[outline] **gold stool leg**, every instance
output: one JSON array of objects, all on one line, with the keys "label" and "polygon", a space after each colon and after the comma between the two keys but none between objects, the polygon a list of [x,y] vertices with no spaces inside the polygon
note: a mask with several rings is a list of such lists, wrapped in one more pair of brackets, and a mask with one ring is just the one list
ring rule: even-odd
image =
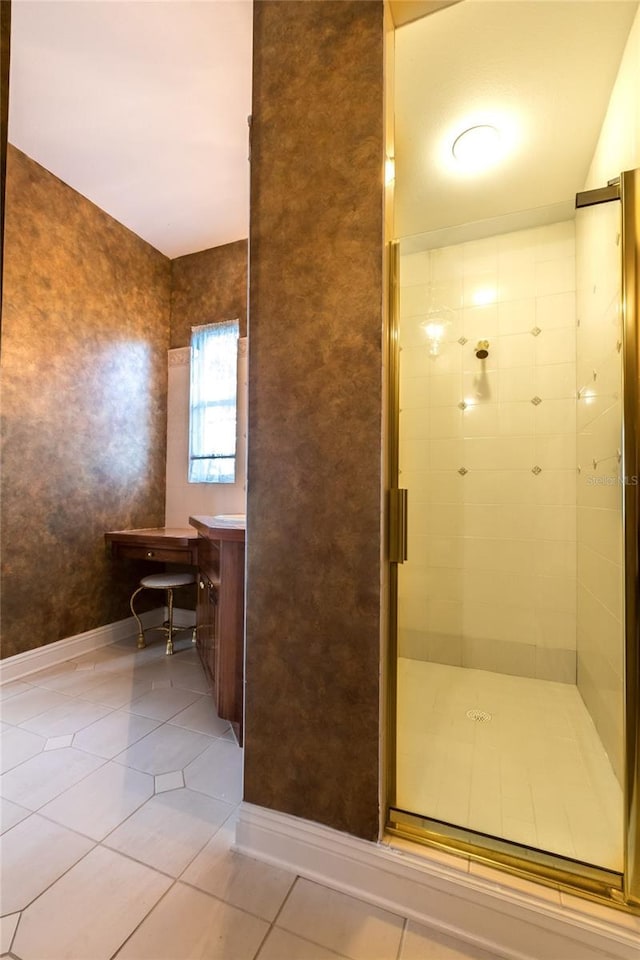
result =
[{"label": "gold stool leg", "polygon": [[168,635],[167,640],[166,655],[173,655],[173,592],[172,588],[167,588],[168,606]]},{"label": "gold stool leg", "polygon": [[142,623],[135,610],[133,604],[135,597],[145,588],[142,586],[135,590],[130,599],[130,609],[138,625],[137,649],[142,649],[146,647],[146,644],[144,638],[144,633]]}]

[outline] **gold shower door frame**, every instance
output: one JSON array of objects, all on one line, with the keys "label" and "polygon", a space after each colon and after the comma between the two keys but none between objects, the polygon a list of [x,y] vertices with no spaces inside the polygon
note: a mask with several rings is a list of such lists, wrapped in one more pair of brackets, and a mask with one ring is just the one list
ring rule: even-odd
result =
[{"label": "gold shower door frame", "polygon": [[640,602],[640,382],[640,169],[620,174],[623,342],[623,449],[622,474],[627,480],[623,488],[625,599],[624,729],[625,767],[623,802],[624,870],[620,873],[576,862],[505,840],[489,837],[395,808],[396,768],[397,650],[398,564],[406,558],[406,492],[399,489],[399,243],[389,244],[388,323],[388,472],[390,489],[388,493],[389,595],[389,659],[387,675],[387,728],[386,761],[387,832],[428,846],[446,850],[496,867],[514,875],[544,883],[636,913],[640,908]]}]

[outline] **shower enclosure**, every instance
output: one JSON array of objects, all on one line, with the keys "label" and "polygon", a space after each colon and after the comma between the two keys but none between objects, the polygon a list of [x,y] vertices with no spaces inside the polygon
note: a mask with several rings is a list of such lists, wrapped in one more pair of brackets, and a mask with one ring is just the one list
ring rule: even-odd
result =
[{"label": "shower enclosure", "polygon": [[638,401],[638,171],[628,171],[612,184],[579,192],[574,207],[551,205],[401,238],[391,250],[391,453],[392,646],[391,693],[393,711],[388,828],[422,842],[488,859],[506,869],[629,905],[640,904],[638,841]]}]

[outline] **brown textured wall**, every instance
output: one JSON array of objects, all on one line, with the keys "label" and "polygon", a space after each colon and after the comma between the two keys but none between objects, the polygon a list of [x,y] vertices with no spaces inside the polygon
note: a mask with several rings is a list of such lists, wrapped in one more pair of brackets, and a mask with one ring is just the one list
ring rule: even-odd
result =
[{"label": "brown textured wall", "polygon": [[383,91],[383,4],[366,0],[316,0],[283,2],[258,0],[254,8],[254,84],[251,181],[247,633],[245,799],[370,839],[378,835],[378,778],[380,607],[380,497],[382,393]]},{"label": "brown textured wall", "polygon": [[189,346],[192,326],[223,320],[240,319],[240,337],[246,336],[247,320],[247,240],[242,240],[181,257],[171,261],[172,279],[171,310],[171,348]]},{"label": "brown textured wall", "polygon": [[2,505],[2,656],[8,656],[128,616],[131,571],[108,561],[103,544],[104,530],[163,524],[166,433],[166,351],[169,345],[170,261],[15,148],[10,148],[8,159],[2,354],[3,416]]}]

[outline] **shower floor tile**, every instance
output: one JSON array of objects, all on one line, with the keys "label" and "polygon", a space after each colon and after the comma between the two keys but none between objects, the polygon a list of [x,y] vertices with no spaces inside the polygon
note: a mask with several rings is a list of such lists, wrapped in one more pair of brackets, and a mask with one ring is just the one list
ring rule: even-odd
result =
[{"label": "shower floor tile", "polygon": [[[397,772],[397,806],[405,810],[607,868],[622,871],[623,860],[622,791],[587,710],[576,687],[572,685],[401,658],[398,664]],[[481,711],[491,719],[471,719],[466,711]]]}]

